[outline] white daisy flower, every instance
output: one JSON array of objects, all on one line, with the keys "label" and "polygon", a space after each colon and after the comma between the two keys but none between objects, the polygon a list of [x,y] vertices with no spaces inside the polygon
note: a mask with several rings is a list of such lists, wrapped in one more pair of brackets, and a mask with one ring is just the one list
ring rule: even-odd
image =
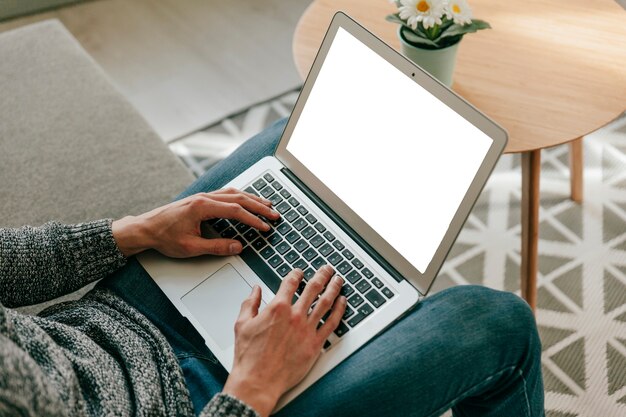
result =
[{"label": "white daisy flower", "polygon": [[455,24],[463,25],[471,23],[472,16],[472,12],[466,0],[450,0],[449,3],[447,13],[448,17],[453,20]]},{"label": "white daisy flower", "polygon": [[401,19],[406,20],[408,25],[415,30],[419,22],[421,22],[426,30],[436,24],[441,24],[443,15],[445,14],[446,8],[445,9],[446,3],[444,0],[401,0],[401,5],[399,8],[399,14]]}]

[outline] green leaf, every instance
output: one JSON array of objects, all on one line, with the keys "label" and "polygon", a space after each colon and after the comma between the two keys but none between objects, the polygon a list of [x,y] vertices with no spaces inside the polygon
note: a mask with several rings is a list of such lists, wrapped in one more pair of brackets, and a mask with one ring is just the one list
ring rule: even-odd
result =
[{"label": "green leaf", "polygon": [[479,30],[491,28],[491,26],[487,22],[480,20],[474,20],[469,24],[462,25],[454,24],[450,26],[444,31],[441,34],[438,39],[439,40],[444,39],[450,37],[462,35],[469,33],[477,32]]},{"label": "green leaf", "polygon": [[403,26],[401,33],[404,38],[408,43],[413,45],[417,47],[428,46],[432,48],[437,48],[438,44],[429,39],[425,38],[421,34],[419,35],[406,26]]},{"label": "green leaf", "polygon": [[399,24],[403,25],[407,22],[404,21],[400,18],[398,13],[394,14],[393,14],[386,16],[386,20],[390,22]]}]

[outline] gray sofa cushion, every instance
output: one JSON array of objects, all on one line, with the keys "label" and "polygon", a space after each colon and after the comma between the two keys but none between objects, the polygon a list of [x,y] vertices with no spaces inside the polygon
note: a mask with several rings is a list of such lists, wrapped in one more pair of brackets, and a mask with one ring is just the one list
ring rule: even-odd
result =
[{"label": "gray sofa cushion", "polygon": [[[102,218],[118,218],[128,214],[137,214],[168,202],[192,181],[193,177],[134,109],[111,84],[103,72],[58,21],[48,21],[0,34],[0,227],[14,227],[27,224],[38,225],[50,220],[72,223]],[[20,309],[33,314],[51,303]],[[88,287],[56,301],[80,297]]]},{"label": "gray sofa cushion", "polygon": [[116,218],[128,214],[136,214],[167,202],[188,185],[193,177],[134,109],[111,84],[103,72],[59,22],[52,20],[0,34],[0,167],[0,227],[40,224],[52,219],[64,222],[77,222],[106,217]]}]

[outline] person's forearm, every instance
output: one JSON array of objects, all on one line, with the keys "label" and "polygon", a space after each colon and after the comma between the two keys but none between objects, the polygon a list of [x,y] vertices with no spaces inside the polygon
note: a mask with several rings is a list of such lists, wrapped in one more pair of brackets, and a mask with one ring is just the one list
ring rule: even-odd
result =
[{"label": "person's forearm", "polygon": [[59,296],[70,293],[92,282],[101,278],[121,267],[125,262],[124,256],[118,249],[112,233],[110,220],[100,220],[93,222],[75,225],[64,225],[57,223],[49,223],[40,227],[24,227],[16,229],[0,229],[0,302],[9,307],[35,304],[53,299]]}]

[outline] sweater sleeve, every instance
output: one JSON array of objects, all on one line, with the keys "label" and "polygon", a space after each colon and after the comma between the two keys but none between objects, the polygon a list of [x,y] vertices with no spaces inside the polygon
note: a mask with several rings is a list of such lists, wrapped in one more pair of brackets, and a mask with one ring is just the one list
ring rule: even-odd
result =
[{"label": "sweater sleeve", "polygon": [[257,412],[239,399],[227,394],[221,393],[217,393],[207,404],[198,417],[260,417]]},{"label": "sweater sleeve", "polygon": [[126,260],[120,251],[113,237],[110,218],[76,225],[64,225],[54,222],[48,223],[40,227],[27,226],[15,229],[0,229],[0,303],[8,307],[14,307],[34,304],[50,300],[74,291],[109,274],[125,264]]}]

